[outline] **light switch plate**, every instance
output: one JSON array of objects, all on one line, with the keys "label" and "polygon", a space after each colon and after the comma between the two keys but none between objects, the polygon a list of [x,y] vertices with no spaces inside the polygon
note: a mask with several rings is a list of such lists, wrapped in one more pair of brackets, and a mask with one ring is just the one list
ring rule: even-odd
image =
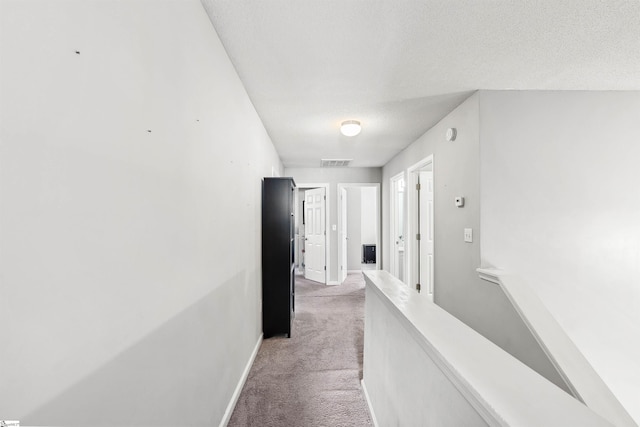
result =
[{"label": "light switch plate", "polygon": [[464,231],[464,241],[467,242],[471,243],[473,240],[473,236],[472,229],[470,228],[465,228]]}]

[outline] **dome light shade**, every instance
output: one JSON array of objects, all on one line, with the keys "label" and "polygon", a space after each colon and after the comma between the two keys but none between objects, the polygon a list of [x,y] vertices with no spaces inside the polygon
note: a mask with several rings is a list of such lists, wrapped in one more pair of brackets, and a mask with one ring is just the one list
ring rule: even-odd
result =
[{"label": "dome light shade", "polygon": [[341,125],[340,130],[343,135],[348,136],[354,136],[359,134],[361,130],[361,124],[359,121],[355,120],[348,120],[341,123]]}]

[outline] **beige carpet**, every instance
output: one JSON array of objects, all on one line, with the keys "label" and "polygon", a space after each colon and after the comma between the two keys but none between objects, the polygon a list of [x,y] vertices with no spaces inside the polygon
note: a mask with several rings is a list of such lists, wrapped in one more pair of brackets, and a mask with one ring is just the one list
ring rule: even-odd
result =
[{"label": "beige carpet", "polygon": [[296,314],[291,338],[275,337],[264,340],[236,406],[228,426],[303,426],[307,427],[316,426],[367,426],[372,424],[360,384],[362,367],[364,298],[364,282],[362,274],[350,274],[344,284],[337,286],[327,286],[300,278],[296,282]]}]

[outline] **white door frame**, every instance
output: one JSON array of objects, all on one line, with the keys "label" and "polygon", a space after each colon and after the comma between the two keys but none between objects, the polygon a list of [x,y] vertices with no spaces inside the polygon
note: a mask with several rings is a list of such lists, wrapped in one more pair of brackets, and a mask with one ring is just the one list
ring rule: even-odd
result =
[{"label": "white door frame", "polygon": [[[417,195],[415,190],[417,182],[417,173],[412,173],[422,169],[431,164],[433,172],[435,172],[434,163],[434,155],[429,155],[407,169],[407,196],[408,204],[407,215],[408,219],[407,224],[407,235],[409,238],[405,240],[405,252],[406,262],[407,267],[408,283],[410,288],[415,290],[419,279],[416,277],[415,258],[418,252],[417,247],[417,241],[415,237],[418,228],[417,207]],[[434,251],[434,260],[435,258],[435,249]],[[434,183],[435,181],[435,173],[434,174]]]},{"label": "white door frame", "polygon": [[330,239],[331,233],[329,213],[330,211],[330,183],[297,183],[296,189],[301,190],[319,188],[324,188],[325,190],[326,201],[325,206],[325,228],[326,232],[325,245],[325,260],[326,266],[325,279],[324,283],[328,285],[329,284],[329,280],[331,268],[330,247]]},{"label": "white door frame", "polygon": [[[380,183],[337,183],[337,191],[338,195],[341,194],[341,188],[363,187],[376,188],[376,206],[375,211],[376,219],[375,221],[377,229],[376,236],[376,270],[380,270],[380,256],[381,250],[380,245],[381,237],[380,204],[381,206],[380,193]],[[341,230],[342,220],[341,216],[342,202],[339,196],[337,201],[338,213],[338,230]],[[338,260],[342,260],[342,245],[338,244]]]},{"label": "white door frame", "polygon": [[348,247],[347,236],[343,235],[343,232],[347,223],[346,219],[347,215],[347,208],[348,202],[345,204],[345,199],[347,195],[346,187],[338,187],[337,194],[339,201],[337,204],[338,208],[338,263],[339,267],[338,272],[338,282],[343,283],[346,278],[348,273],[347,264],[347,255],[345,252],[344,248]]},{"label": "white door frame", "polygon": [[[397,195],[396,190],[397,186],[397,182],[401,179],[405,181],[405,196],[406,194],[406,183],[405,172],[403,171],[390,178],[390,210],[389,245],[391,249],[390,268],[390,273],[398,279],[397,262],[397,249],[396,244],[397,234],[396,225],[398,213],[397,202]],[[406,243],[407,210],[405,206],[404,213],[404,225],[405,245]],[[404,282],[408,283],[406,275],[406,253],[405,253],[403,270],[405,273]]]}]

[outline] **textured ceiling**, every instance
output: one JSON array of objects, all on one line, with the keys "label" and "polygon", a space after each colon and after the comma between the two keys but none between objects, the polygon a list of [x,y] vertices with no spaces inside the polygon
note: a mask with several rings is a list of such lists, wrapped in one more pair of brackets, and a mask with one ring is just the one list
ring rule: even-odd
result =
[{"label": "textured ceiling", "polygon": [[[414,1],[392,0],[201,0],[285,165],[318,167],[322,158],[353,158],[352,166],[381,166],[436,123],[477,89],[640,90],[640,1],[565,0],[525,1],[489,0],[432,0]],[[349,138],[339,135],[339,122],[355,118],[363,123],[362,134]]]}]

